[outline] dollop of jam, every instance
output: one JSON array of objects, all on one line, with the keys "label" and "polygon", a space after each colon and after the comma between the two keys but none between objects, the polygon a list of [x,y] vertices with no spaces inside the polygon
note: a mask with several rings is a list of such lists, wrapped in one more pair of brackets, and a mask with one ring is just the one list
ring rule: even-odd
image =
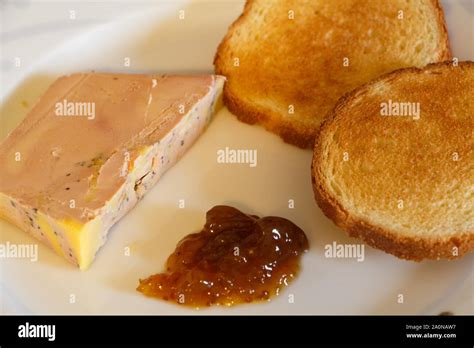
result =
[{"label": "dollop of jam", "polygon": [[207,212],[205,225],[201,232],[188,235],[178,243],[176,249],[169,257],[166,264],[167,272],[154,275],[140,281],[137,290],[144,294],[196,308],[214,305],[224,305],[228,306],[260,300],[268,300],[274,295],[278,295],[282,288],[288,285],[299,271],[299,261],[301,254],[309,248],[305,233],[297,226],[287,219],[271,216],[260,218],[254,215],[248,215],[232,207],[220,205],[214,207]]}]

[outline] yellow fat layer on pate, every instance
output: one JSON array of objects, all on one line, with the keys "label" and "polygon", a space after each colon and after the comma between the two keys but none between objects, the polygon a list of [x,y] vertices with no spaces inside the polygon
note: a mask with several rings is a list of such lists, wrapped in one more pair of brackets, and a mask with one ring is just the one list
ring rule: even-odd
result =
[{"label": "yellow fat layer on pate", "polygon": [[65,256],[62,250],[57,236],[56,236],[52,227],[48,222],[42,215],[43,214],[39,214],[38,217],[37,222],[44,234],[46,236],[50,243],[52,247],[58,255]]},{"label": "yellow fat layer on pate", "polygon": [[64,232],[65,236],[68,240],[73,251],[77,259],[78,265],[81,270],[85,270],[89,267],[93,260],[96,252],[100,246],[101,230],[101,217],[97,217],[84,225],[76,221],[72,220],[64,220],[58,223]]}]

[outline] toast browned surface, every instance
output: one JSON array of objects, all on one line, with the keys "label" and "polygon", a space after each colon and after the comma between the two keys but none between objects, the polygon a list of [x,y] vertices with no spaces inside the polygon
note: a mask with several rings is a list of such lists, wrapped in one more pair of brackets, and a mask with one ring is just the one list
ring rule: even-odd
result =
[{"label": "toast browned surface", "polygon": [[[341,99],[322,125],[315,143],[312,167],[313,185],[316,201],[326,215],[351,236],[362,239],[368,244],[404,259],[414,260],[447,258],[454,259],[463,256],[474,249],[474,62],[463,62],[456,66],[449,62],[428,65],[425,69],[412,68],[402,69],[383,76],[355,90]],[[382,111],[390,100],[394,102],[412,102],[420,104],[419,119],[414,111],[406,116],[396,116],[395,107],[391,108],[393,114],[382,116]]]},{"label": "toast browned surface", "polygon": [[[224,101],[229,109],[242,121],[252,124],[256,123],[281,136],[286,142],[305,148],[312,146],[320,123],[342,95],[380,75],[404,67],[414,66],[422,67],[429,63],[446,60],[451,57],[443,11],[437,0],[422,0],[409,2],[402,0],[381,1],[369,0],[279,0],[248,0],[242,15],[232,24],[217,51],[214,62],[216,72],[227,77],[224,93]],[[399,11],[403,11],[401,20]]]}]

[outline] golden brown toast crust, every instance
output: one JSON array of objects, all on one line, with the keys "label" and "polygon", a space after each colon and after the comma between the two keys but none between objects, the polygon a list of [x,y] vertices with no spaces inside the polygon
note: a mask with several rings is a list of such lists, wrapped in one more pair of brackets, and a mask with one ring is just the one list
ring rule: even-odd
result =
[{"label": "golden brown toast crust", "polygon": [[[421,73],[424,71],[452,65],[451,61],[431,64],[422,69],[414,68],[400,69],[380,77],[342,97],[320,127],[314,146],[313,158],[311,168],[313,189],[316,201],[324,213],[328,217],[338,226],[347,232],[349,236],[361,239],[371,246],[382,250],[403,259],[418,261],[425,259],[457,259],[474,250],[474,231],[469,231],[448,237],[438,237],[424,238],[401,235],[395,231],[377,226],[365,220],[354,216],[344,208],[340,202],[325,187],[324,180],[317,169],[322,160],[322,144],[324,140],[324,133],[329,131],[339,112],[354,100],[360,93],[364,93],[380,81],[390,81],[407,72]],[[459,62],[459,67],[468,67],[474,70],[474,62]],[[453,254],[453,247],[457,247],[457,255]]]},{"label": "golden brown toast crust", "polygon": [[[230,111],[237,116],[238,119],[246,123],[253,124],[260,124],[266,129],[278,135],[286,142],[302,148],[310,148],[314,145],[314,140],[319,125],[314,125],[302,124],[297,121],[288,120],[279,111],[260,107],[249,101],[244,98],[244,88],[232,88],[231,83],[232,76],[228,74],[224,54],[231,46],[230,40],[241,27],[247,25],[247,21],[251,15],[253,6],[257,4],[255,0],[247,0],[243,12],[239,17],[230,27],[226,35],[220,44],[215,55],[214,62],[216,73],[224,75],[228,78],[224,91],[224,102]],[[439,54],[432,62],[437,62],[447,60],[451,58],[448,35],[444,18],[444,14],[441,6],[438,0],[430,0],[436,13],[441,40]],[[301,105],[306,108],[308,103],[306,95],[299,100],[299,96],[293,96],[294,104]],[[333,95],[333,100],[327,100],[329,110],[343,93],[340,95]],[[312,110],[309,115],[313,115],[317,112],[320,118],[326,114],[327,110]],[[267,81],[270,82],[264,88],[272,93],[271,81]],[[304,65],[300,69],[307,69]],[[353,88],[350,88],[344,92],[347,92]],[[256,70],[255,74],[260,73]],[[252,75],[247,78],[251,79]]]},{"label": "golden brown toast crust", "polygon": [[449,36],[445,19],[444,12],[439,0],[431,0],[435,9],[437,13],[438,19],[438,23],[440,24],[441,30],[443,34],[442,36],[446,39],[441,43],[443,48],[439,55],[438,62],[446,61],[452,58],[451,46],[450,45]]}]

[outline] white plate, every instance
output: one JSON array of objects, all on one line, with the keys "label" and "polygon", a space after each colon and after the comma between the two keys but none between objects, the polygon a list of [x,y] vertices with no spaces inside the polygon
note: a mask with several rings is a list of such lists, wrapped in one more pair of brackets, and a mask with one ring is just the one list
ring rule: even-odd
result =
[{"label": "white plate", "polygon": [[[23,259],[1,259],[2,304],[18,313],[82,313],[193,314],[195,310],[148,298],[135,291],[139,278],[162,270],[165,260],[182,237],[201,228],[207,210],[217,204],[230,204],[250,213],[261,215],[277,215],[289,218],[305,230],[309,238],[311,249],[303,258],[303,269],[299,277],[273,302],[237,306],[233,308],[211,308],[197,312],[209,314],[397,314],[438,313],[445,310],[473,314],[473,254],[455,262],[433,261],[418,263],[404,261],[369,247],[365,248],[365,260],[359,263],[354,259],[329,259],[324,257],[324,245],[334,243],[360,243],[350,238],[323,215],[314,202],[310,176],[311,151],[284,144],[278,137],[258,127],[241,123],[224,108],[217,116],[206,132],[180,162],[166,174],[152,191],[111,231],[108,242],[98,255],[90,270],[82,273],[43,245],[39,245],[39,261],[33,262]],[[103,26],[72,39],[31,67],[22,75],[6,74],[2,88],[2,138],[25,116],[28,108],[22,106],[22,101],[33,102],[56,76],[81,70],[182,73],[197,72],[211,72],[214,53],[229,24],[241,13],[241,2],[201,1],[182,6],[168,3],[153,6],[142,13]],[[445,5],[454,53],[461,59],[474,59],[472,33],[466,30],[466,24],[473,21],[472,1],[446,1]],[[254,169],[246,165],[217,164],[216,151],[225,147],[258,150],[258,164]],[[33,239],[2,220],[0,243],[36,243]],[[178,9],[185,9],[185,21],[178,18]],[[125,69],[123,62],[129,56],[133,66]],[[185,199],[186,209],[179,209],[179,199]],[[287,207],[290,199],[295,201],[294,210]],[[126,256],[123,250],[130,246],[131,256]],[[295,303],[289,303],[288,296],[293,295]],[[405,302],[398,303],[400,293]],[[73,295],[75,302],[69,303]]]}]

